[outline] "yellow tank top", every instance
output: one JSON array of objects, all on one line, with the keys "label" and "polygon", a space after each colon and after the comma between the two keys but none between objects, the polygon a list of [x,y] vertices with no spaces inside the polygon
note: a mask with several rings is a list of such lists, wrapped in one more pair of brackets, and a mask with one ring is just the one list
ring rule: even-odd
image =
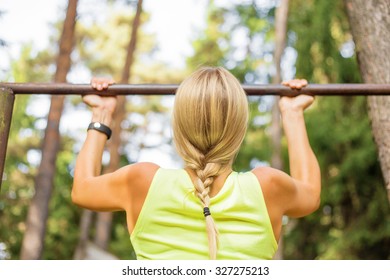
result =
[{"label": "yellow tank top", "polygon": [[[202,204],[194,193],[194,186],[188,173],[183,169],[166,169],[160,168],[155,174],[141,211],[131,236],[132,245],[139,260],[149,259],[154,260],[196,260],[209,259],[208,243]],[[277,243],[275,239],[260,185],[256,176],[251,172],[242,173],[232,172],[227,178],[221,190],[211,199],[210,210],[219,232],[219,244],[217,258],[222,260],[237,259],[245,260],[256,259],[272,259],[277,249]]]}]

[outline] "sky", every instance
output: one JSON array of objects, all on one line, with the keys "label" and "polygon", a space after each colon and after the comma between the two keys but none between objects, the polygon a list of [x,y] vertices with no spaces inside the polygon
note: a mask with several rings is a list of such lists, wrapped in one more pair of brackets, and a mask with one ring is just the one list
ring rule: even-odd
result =
[{"label": "sky", "polygon": [[[144,0],[143,9],[150,14],[150,20],[144,28],[145,33],[155,34],[159,48],[154,56],[160,60],[175,68],[185,68],[185,58],[192,54],[192,47],[191,42],[205,26],[206,16],[206,7],[209,0]],[[0,10],[5,13],[0,17],[0,38],[6,41],[8,47],[0,49],[0,80],[9,75],[10,61],[18,58],[22,45],[31,41],[36,50],[47,48],[49,37],[52,33],[51,24],[64,19],[67,2],[66,0],[0,0]],[[90,112],[84,109],[80,110],[67,106],[61,120],[60,131],[76,138],[83,137],[79,132],[84,131],[90,121]],[[48,96],[35,96],[28,109],[27,113],[43,118],[36,123],[37,128],[45,129],[46,119],[50,103]],[[105,0],[79,0],[78,13],[81,20],[88,21],[91,13],[104,15],[108,12],[104,10],[105,4],[97,5],[96,3],[104,3]],[[151,161],[166,167],[177,167],[177,163],[173,162],[161,149],[147,152],[140,155],[140,161]],[[88,83],[90,77],[76,74],[68,76],[70,83]],[[27,156],[29,161],[39,163],[40,159],[38,151],[31,151]],[[215,0],[215,4],[224,6],[240,1],[238,0]],[[265,2],[270,0],[259,0]],[[249,0],[239,0],[244,2]]]},{"label": "sky", "polygon": [[[145,32],[155,34],[158,43],[159,49],[155,56],[174,67],[184,67],[185,57],[191,54],[192,49],[191,44],[191,38],[205,26],[205,8],[208,0],[144,0],[143,9],[150,14],[150,20],[145,27]],[[67,1],[63,0],[2,0],[0,3],[0,10],[5,12],[0,19],[0,37],[7,42],[8,48],[4,49],[0,49],[0,69],[8,69],[10,60],[18,57],[21,46],[25,43],[29,42],[33,42],[36,49],[44,49],[48,44],[48,39],[51,32],[50,28],[50,24],[63,19],[65,15],[65,10]],[[92,12],[104,13],[103,7],[95,4],[102,0],[79,0],[78,11],[81,18],[88,19],[88,15]],[[4,73],[0,73],[0,78],[4,77]]]},{"label": "sky", "polygon": [[[7,48],[0,48],[0,80],[9,74],[10,61],[18,58],[22,45],[32,41],[36,51],[46,48],[49,42],[49,37],[52,31],[51,24],[64,19],[67,1],[63,0],[0,0],[0,10],[5,13],[0,17],[0,36],[7,44]],[[144,0],[143,9],[150,14],[150,20],[144,28],[145,33],[155,34],[159,48],[155,56],[175,68],[185,67],[185,58],[192,53],[191,39],[205,26],[205,8],[208,0]],[[90,111],[83,109],[79,110],[69,106],[65,108],[60,127],[61,132],[70,134],[81,142],[86,133],[79,133],[85,130],[90,120]],[[46,118],[50,103],[48,96],[34,96],[32,101],[26,113],[42,118],[36,123],[36,127],[42,129],[46,128]],[[179,167],[162,148],[152,151],[144,151],[140,156],[140,161],[152,161],[164,167]],[[100,0],[79,0],[78,11],[80,18],[87,21],[91,13],[106,13],[102,5],[96,5]],[[40,160],[40,151],[30,150],[27,156],[29,162],[38,165]],[[77,75],[68,75],[70,83],[87,83],[90,77],[86,77],[76,80],[71,79]],[[29,133],[27,128],[24,133]]]},{"label": "sky", "polygon": [[[150,14],[150,20],[144,27],[144,32],[154,34],[156,38],[158,49],[153,58],[176,68],[185,68],[185,59],[192,54],[192,42],[206,26],[206,8],[209,0],[143,0],[143,10]],[[10,61],[19,57],[20,50],[23,44],[31,42],[37,51],[46,48],[49,42],[49,36],[53,33],[50,25],[64,19],[67,4],[67,0],[0,0],[0,9],[3,13],[0,19],[0,36],[7,44],[7,48],[0,48],[0,81],[9,75]],[[78,0],[78,7],[79,21],[88,22],[92,15],[101,14],[103,18],[108,13],[105,9],[107,0]],[[249,2],[253,0],[214,0],[215,5],[226,7],[238,2],[242,3]],[[82,83],[85,79],[89,80],[90,76],[69,75],[69,82]],[[257,0],[257,6],[268,5],[275,0]],[[243,33],[244,38],[237,38],[238,41],[245,41],[247,36]],[[126,0],[115,0],[123,3]],[[294,57],[290,55],[286,57]]]}]

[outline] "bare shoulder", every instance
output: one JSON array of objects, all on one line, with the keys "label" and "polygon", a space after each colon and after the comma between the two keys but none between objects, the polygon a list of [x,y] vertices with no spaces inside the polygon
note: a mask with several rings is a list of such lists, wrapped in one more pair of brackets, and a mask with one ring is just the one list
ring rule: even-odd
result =
[{"label": "bare shoulder", "polygon": [[318,209],[320,201],[319,193],[311,190],[312,189],[308,183],[297,180],[293,178],[284,172],[270,167],[262,167],[260,168],[256,168],[252,171],[258,179],[262,189],[265,201],[266,201],[267,207],[272,208],[275,212],[292,217],[302,217],[310,214]]},{"label": "bare shoulder", "polygon": [[139,163],[125,166],[113,172],[99,176],[88,178],[79,183],[80,187],[73,187],[72,194],[72,199],[74,203],[82,207],[97,211],[113,211],[128,210],[134,199],[142,198],[148,190],[154,176],[159,167],[158,165],[151,163]]},{"label": "bare shoulder", "polygon": [[157,171],[161,167],[156,164],[148,162],[140,162],[127,166],[128,170],[127,183],[130,200],[131,198],[131,203],[126,205],[132,205],[129,213],[136,213],[136,218],[140,211],[147,194],[149,190],[154,177]]},{"label": "bare shoulder", "polygon": [[259,181],[265,198],[269,202],[274,202],[279,205],[294,194],[295,190],[294,182],[290,176],[284,172],[280,170],[274,168],[268,167],[259,167],[252,170],[252,171]]},{"label": "bare shoulder", "polygon": [[160,166],[154,163],[150,162],[137,162],[139,163],[135,163],[129,166],[133,167],[131,168],[137,171],[148,172],[156,172],[160,167]]},{"label": "bare shoulder", "polygon": [[155,174],[160,167],[160,166],[154,163],[148,162],[141,162],[130,165],[127,166],[128,178],[130,184],[136,183],[133,181],[143,181],[147,182],[149,181],[151,182]]},{"label": "bare shoulder", "polygon": [[160,166],[156,164],[149,162],[140,162],[138,163],[132,164],[125,167],[126,169],[127,193],[128,195],[126,199],[125,206],[125,210],[127,214],[127,221],[129,232],[131,232],[136,222],[152,183],[154,177]]},{"label": "bare shoulder", "polygon": [[286,180],[291,180],[291,178],[289,175],[282,171],[274,168],[268,167],[258,167],[254,169],[253,168],[252,172],[258,179],[262,188],[271,188],[275,191],[276,191],[278,187],[282,186],[283,187]]}]

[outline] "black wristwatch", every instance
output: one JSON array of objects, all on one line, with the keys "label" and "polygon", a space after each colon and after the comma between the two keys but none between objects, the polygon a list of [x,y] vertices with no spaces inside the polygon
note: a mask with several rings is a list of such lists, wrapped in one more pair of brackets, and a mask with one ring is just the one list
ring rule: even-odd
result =
[{"label": "black wristwatch", "polygon": [[112,133],[111,129],[107,126],[99,122],[93,122],[89,124],[87,131],[91,129],[96,130],[100,132],[105,134],[107,136],[107,140],[110,139]]}]

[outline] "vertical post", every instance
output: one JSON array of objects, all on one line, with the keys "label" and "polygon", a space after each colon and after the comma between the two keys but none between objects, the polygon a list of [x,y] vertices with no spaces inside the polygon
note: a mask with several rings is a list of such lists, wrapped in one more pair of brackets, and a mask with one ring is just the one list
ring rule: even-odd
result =
[{"label": "vertical post", "polygon": [[0,87],[0,190],[1,192],[1,187],[4,168],[8,140],[11,121],[14,102],[15,97],[12,90],[8,88]]}]

